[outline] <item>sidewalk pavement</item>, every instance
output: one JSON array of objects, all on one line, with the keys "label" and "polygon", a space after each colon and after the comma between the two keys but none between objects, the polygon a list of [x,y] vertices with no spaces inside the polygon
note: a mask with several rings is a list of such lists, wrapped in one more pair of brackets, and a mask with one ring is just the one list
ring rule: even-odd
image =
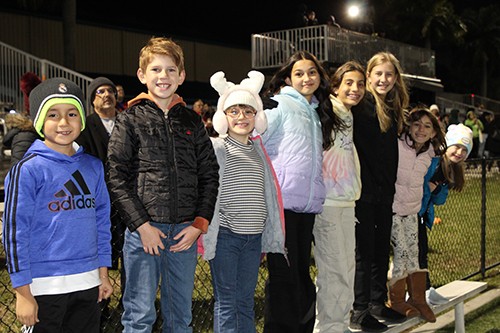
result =
[{"label": "sidewalk pavement", "polygon": [[[484,293],[464,303],[464,313],[467,314],[483,306],[497,298],[500,297],[500,288],[495,288]],[[435,323],[427,323],[421,326],[416,329],[411,331],[413,333],[430,333],[435,332],[440,329],[455,321],[455,311],[449,311],[441,315],[440,315]]]}]

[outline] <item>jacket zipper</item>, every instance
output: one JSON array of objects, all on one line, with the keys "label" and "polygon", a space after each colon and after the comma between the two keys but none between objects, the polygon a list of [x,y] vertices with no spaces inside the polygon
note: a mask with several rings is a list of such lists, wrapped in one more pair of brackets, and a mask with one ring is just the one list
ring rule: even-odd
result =
[{"label": "jacket zipper", "polygon": [[178,201],[177,180],[175,149],[175,143],[171,125],[170,117],[163,115],[167,136],[167,140],[166,144],[170,149],[170,173],[171,177],[170,188],[171,197],[170,212],[170,223],[177,223],[177,205]]},{"label": "jacket zipper", "polygon": [[316,138],[317,132],[315,124],[315,120],[313,115],[312,112],[317,112],[314,108],[311,113],[311,107],[312,106],[308,105],[309,116],[311,120],[312,130],[313,134],[312,139],[312,176],[310,182],[309,196],[309,200],[304,210],[305,213],[310,207],[312,203],[313,197],[314,181],[316,174],[317,170],[316,169],[316,154],[317,156],[316,147]]}]

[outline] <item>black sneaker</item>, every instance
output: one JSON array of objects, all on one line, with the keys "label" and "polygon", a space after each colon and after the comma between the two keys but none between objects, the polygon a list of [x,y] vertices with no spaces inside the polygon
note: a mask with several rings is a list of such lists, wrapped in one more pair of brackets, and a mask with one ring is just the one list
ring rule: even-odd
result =
[{"label": "black sneaker", "polygon": [[381,323],[371,315],[368,309],[363,311],[355,311],[351,312],[350,322],[349,327],[352,330],[361,330],[365,332],[384,332],[389,328],[385,324]]},{"label": "black sneaker", "polygon": [[383,304],[378,304],[380,305],[371,305],[370,308],[370,314],[374,317],[379,320],[383,320],[395,323],[399,323],[404,321],[408,318],[406,316],[388,307]]}]

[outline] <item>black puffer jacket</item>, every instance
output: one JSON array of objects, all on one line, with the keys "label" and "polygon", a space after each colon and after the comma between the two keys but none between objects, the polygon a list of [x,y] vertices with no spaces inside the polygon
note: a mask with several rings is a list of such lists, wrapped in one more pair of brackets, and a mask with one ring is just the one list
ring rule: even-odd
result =
[{"label": "black puffer jacket", "polygon": [[[149,100],[147,94],[141,94],[132,103],[133,105],[117,116],[115,126],[109,142],[107,167],[109,188],[113,202],[118,208],[128,227],[132,231],[148,221],[162,223],[179,223],[195,220],[195,224],[201,220],[207,225],[212,218],[218,191],[218,166],[212,145],[200,116],[195,112],[186,108],[181,98],[177,97],[175,105],[171,105],[167,117],[153,101]],[[203,230],[200,226],[194,225]]]}]

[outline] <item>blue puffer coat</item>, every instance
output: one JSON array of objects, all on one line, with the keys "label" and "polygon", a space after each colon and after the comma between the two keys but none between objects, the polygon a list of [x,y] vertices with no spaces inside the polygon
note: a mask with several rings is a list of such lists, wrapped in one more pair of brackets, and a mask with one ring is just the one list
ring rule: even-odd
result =
[{"label": "blue puffer coat", "polygon": [[433,192],[430,191],[429,181],[430,181],[439,165],[440,157],[434,157],[428,170],[428,172],[424,178],[423,195],[419,216],[424,217],[422,216],[426,215],[422,222],[431,230],[433,225],[435,214],[434,205],[442,205],[446,202],[449,191],[448,188],[448,184],[441,183],[437,185],[438,188]]},{"label": "blue puffer coat", "polygon": [[268,122],[267,130],[262,136],[265,148],[272,162],[282,191],[284,209],[300,213],[321,213],[325,195],[325,190],[322,173],[322,136],[320,119],[315,109],[319,105],[317,100],[314,96],[311,103],[292,87],[287,86],[282,88],[280,93],[272,98],[279,103],[275,109],[265,110]]}]

